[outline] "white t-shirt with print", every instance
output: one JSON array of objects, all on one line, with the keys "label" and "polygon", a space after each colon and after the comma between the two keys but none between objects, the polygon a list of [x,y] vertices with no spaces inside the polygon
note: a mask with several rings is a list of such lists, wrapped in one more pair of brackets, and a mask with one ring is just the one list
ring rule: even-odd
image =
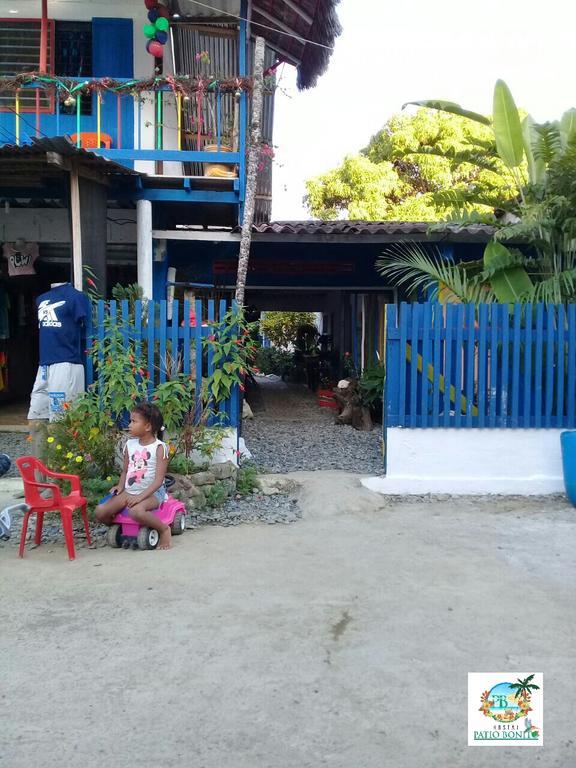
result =
[{"label": "white t-shirt with print", "polygon": [[168,458],[168,448],[165,443],[157,439],[152,443],[148,445],[141,445],[139,438],[127,440],[125,449],[128,455],[128,467],[125,486],[125,491],[132,495],[137,495],[147,490],[154,481],[156,473],[158,447],[162,446],[164,450],[164,459]]}]

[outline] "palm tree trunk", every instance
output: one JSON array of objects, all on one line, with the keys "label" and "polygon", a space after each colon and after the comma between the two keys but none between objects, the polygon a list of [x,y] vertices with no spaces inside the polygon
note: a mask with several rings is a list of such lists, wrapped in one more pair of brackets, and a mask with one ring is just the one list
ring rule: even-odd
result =
[{"label": "palm tree trunk", "polygon": [[239,255],[235,300],[240,307],[244,306],[245,291],[255,207],[258,162],[260,151],[261,123],[263,107],[263,79],[265,44],[264,38],[256,36],[254,58],[251,131],[250,137],[245,200]]}]

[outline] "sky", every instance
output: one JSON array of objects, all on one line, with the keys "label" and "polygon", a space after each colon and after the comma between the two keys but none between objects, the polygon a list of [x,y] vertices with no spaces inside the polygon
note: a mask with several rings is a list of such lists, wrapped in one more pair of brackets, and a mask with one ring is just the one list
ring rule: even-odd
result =
[{"label": "sky", "polygon": [[344,31],[336,43],[329,68],[313,90],[297,92],[294,68],[284,65],[276,98],[273,220],[311,218],[302,202],[305,191],[304,180],[336,166],[348,154],[356,154],[405,102],[422,99],[449,99],[475,111],[491,114],[492,89],[498,77],[507,81],[517,103],[539,121],[559,118],[564,110],[576,106],[576,68],[574,64],[574,30],[576,26],[576,4],[571,0],[483,0],[479,3],[445,0],[340,0],[339,15]]}]

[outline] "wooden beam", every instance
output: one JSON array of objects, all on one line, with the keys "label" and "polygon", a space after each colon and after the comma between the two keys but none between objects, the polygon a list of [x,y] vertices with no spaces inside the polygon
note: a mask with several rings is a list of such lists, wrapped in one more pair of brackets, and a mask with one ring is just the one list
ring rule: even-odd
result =
[{"label": "wooden beam", "polygon": [[70,172],[70,211],[72,239],[73,284],[76,289],[81,291],[83,288],[83,276],[81,222],[79,176],[77,168],[73,168]]},{"label": "wooden beam", "polygon": [[302,18],[308,25],[312,25],[313,19],[308,13],[301,8],[297,6],[293,0],[283,0],[284,4],[287,6]]},{"label": "wooden beam", "polygon": [[[297,31],[280,21],[280,20],[257,5],[253,5],[253,15],[258,14],[275,25],[278,29],[287,33],[294,36],[299,37],[299,35]],[[252,19],[252,23],[253,23],[255,27],[258,27],[258,23]]]},{"label": "wooden beam", "polygon": [[95,169],[92,169],[83,164],[77,163],[55,152],[46,152],[46,160],[49,165],[54,165],[66,171],[71,172],[74,168],[79,176],[109,187],[109,178]]}]

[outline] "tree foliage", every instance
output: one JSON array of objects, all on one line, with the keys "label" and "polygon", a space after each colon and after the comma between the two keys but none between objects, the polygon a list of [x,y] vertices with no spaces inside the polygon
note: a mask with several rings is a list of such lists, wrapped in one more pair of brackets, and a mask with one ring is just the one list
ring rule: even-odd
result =
[{"label": "tree foliage", "polygon": [[260,322],[261,331],[272,343],[276,347],[286,350],[296,343],[298,328],[304,325],[314,325],[316,321],[315,313],[310,312],[267,312],[265,316]]},{"label": "tree foliage", "polygon": [[518,191],[514,176],[498,156],[494,134],[486,117],[483,124],[457,114],[444,113],[430,108],[421,108],[414,114],[402,114],[392,117],[359,154],[346,157],[337,168],[307,181],[307,205],[312,215],[322,219],[343,218],[366,220],[436,221],[464,213],[478,220],[493,221],[495,208],[507,208]]}]

